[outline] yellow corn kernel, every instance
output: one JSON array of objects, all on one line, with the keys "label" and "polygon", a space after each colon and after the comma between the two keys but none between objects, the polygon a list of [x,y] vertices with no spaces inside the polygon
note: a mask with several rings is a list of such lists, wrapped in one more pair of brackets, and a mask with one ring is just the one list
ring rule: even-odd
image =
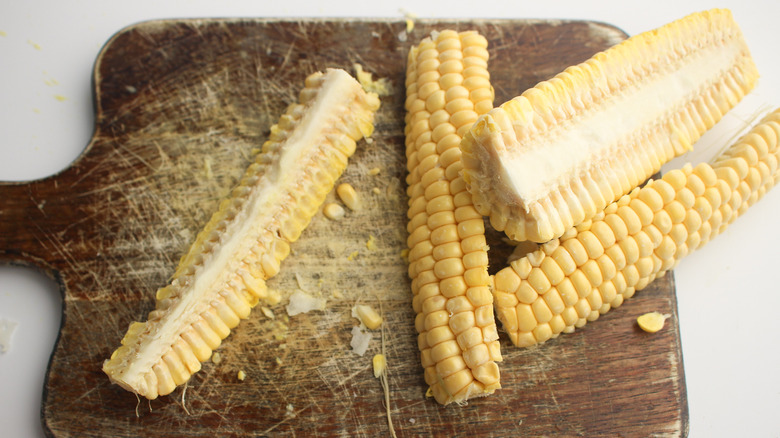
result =
[{"label": "yellow corn kernel", "polygon": [[203,362],[239,322],[261,299],[270,305],[276,304],[281,296],[265,288],[265,280],[278,272],[281,261],[289,254],[289,245],[298,238],[344,170],[357,140],[372,133],[374,112],[379,108],[378,96],[364,92],[359,83],[342,70],[331,69],[324,73],[315,73],[308,78],[299,103],[291,105],[271,129],[271,134],[229,198],[223,201],[180,262],[169,284],[158,291],[156,307],[148,316],[147,322],[131,325],[120,346],[103,365],[103,370],[112,382],[149,399],[168,394],[200,368],[192,359]]},{"label": "yellow corn kernel", "polygon": [[378,378],[384,374],[385,374],[387,365],[386,358],[383,354],[375,354],[372,359],[372,364],[374,376],[376,378]]},{"label": "yellow corn kernel", "polygon": [[[561,332],[571,332],[615,307],[671,268],[682,258],[721,232],[780,179],[777,163],[780,159],[780,108],[768,115],[746,135],[729,148],[711,164],[686,165],[623,196],[606,209],[617,211],[593,220],[588,230],[575,230],[555,241],[552,256],[546,258],[542,247],[515,261],[495,274],[496,313],[513,343],[522,347],[542,342]],[[543,258],[544,262],[558,264],[565,276],[556,287],[561,296],[537,296],[530,273],[538,268],[527,269],[532,258]],[[611,228],[615,237],[607,248],[595,248],[601,241],[592,237],[593,231],[605,227]],[[651,326],[658,321],[655,315],[644,317],[639,325]],[[723,194],[714,196],[709,189],[725,186]],[[659,198],[663,203],[654,215],[646,211],[656,206]],[[749,160],[732,158],[737,153],[748,156]],[[683,203],[679,199],[692,195],[694,200]],[[667,216],[674,225],[662,225]],[[575,259],[580,268],[570,271]],[[751,178],[760,178],[757,182],[747,183]],[[547,271],[558,273],[548,265]],[[560,315],[564,324],[556,318]],[[767,170],[752,172],[760,168]]]},{"label": "yellow corn kernel", "polygon": [[338,204],[334,203],[327,203],[323,208],[323,213],[328,219],[333,220],[338,220],[342,219],[345,215],[345,209]]},{"label": "yellow corn kernel", "polygon": [[240,381],[244,381],[246,377],[246,374],[243,370],[239,370],[237,373],[237,379]]},{"label": "yellow corn kernel", "polygon": [[644,331],[650,333],[655,333],[659,331],[663,328],[665,321],[671,315],[664,315],[657,312],[650,312],[642,315],[637,318],[637,323],[640,328]]},{"label": "yellow corn kernel", "polygon": [[369,235],[369,237],[367,241],[366,242],[366,248],[369,250],[373,251],[377,249],[376,239],[374,235]]},{"label": "yellow corn kernel", "polygon": [[424,40],[409,51],[407,74],[406,132],[407,179],[409,200],[408,217],[409,275],[412,280],[412,306],[418,316],[415,321],[426,383],[430,386],[428,391],[439,403],[446,404],[492,393],[500,387],[497,363],[501,358],[492,306],[493,299],[489,288],[491,281],[487,271],[487,249],[483,219],[474,208],[472,199],[460,174],[462,167],[459,144],[464,133],[479,115],[492,108],[493,92],[488,79],[486,40],[476,32],[459,32],[444,30]]},{"label": "yellow corn kernel", "polygon": [[338,186],[336,190],[337,194],[343,203],[351,210],[355,211],[359,209],[361,205],[360,199],[356,191],[353,186],[348,183],[343,183]]},{"label": "yellow corn kernel", "polygon": [[[756,84],[758,74],[740,30],[728,10],[712,10],[693,14],[655,30],[635,36],[537,85],[478,119],[461,143],[463,174],[478,210],[490,218],[492,226],[517,241],[545,242],[563,235],[566,230],[592,218],[610,203],[625,194],[659,170],[663,163],[689,150],[704,131],[710,128]],[[689,187],[695,194],[705,186],[698,178]]]},{"label": "yellow corn kernel", "polygon": [[353,316],[358,318],[368,329],[373,330],[378,328],[383,322],[383,318],[371,306],[358,304],[352,308]]}]

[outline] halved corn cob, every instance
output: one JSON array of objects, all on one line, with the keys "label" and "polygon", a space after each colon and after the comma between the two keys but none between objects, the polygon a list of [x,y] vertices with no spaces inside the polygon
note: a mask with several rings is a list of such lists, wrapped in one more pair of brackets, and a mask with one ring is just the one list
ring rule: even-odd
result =
[{"label": "halved corn cob", "polygon": [[345,168],[356,147],[356,141],[373,132],[373,116],[379,105],[378,96],[364,92],[359,83],[342,70],[330,69],[326,72],[309,75],[300,94],[300,103],[291,105],[271,129],[271,135],[228,199],[224,200],[181,261],[169,285],[157,291],[156,306],[145,323],[134,322],[122,340],[122,344],[102,366],[112,382],[149,399],[170,393],[176,386],[186,382],[230,332],[261,299],[274,303],[280,299],[267,291],[264,281],[279,272],[281,260],[289,254],[289,244],[297,240]]},{"label": "halved corn cob", "polygon": [[545,242],[560,236],[569,228],[591,218],[608,204],[646,180],[668,160],[689,150],[697,139],[754,87],[758,74],[742,35],[729,10],[713,10],[691,15],[655,30],[635,36],[539,84],[480,118],[463,140],[464,177],[480,213],[489,216],[492,226],[517,241]]},{"label": "halved corn cob", "polygon": [[611,204],[593,219],[569,230],[564,236],[541,245],[538,249],[515,261],[494,275],[494,289],[497,315],[515,345],[528,346],[583,326],[613,308],[676,265],[680,259],[720,233],[779,181],[778,166],[780,159],[780,108],[765,117],[759,124],[710,164],[688,165],[667,173],[660,179],[652,180]]},{"label": "halved corn cob", "polygon": [[463,135],[477,118],[491,108],[494,95],[489,79],[487,41],[479,33],[445,30],[425,39],[409,52],[406,82],[407,91],[405,128],[409,202],[408,217],[409,276],[412,280],[413,307],[417,315],[415,321],[425,379],[431,395],[440,403],[462,402],[470,398],[489,394],[500,387],[498,362],[501,358],[487,270],[487,250],[483,218],[476,210],[460,173],[462,166],[459,144]]}]

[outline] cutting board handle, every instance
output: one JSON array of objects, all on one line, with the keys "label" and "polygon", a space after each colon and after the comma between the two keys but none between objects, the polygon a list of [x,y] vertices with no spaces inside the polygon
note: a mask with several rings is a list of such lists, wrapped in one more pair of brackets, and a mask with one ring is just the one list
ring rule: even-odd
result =
[{"label": "cutting board handle", "polygon": [[58,233],[56,224],[68,219],[69,214],[60,210],[56,201],[54,178],[49,178],[28,182],[0,182],[0,199],[2,203],[0,207],[0,261],[9,263],[42,264],[49,265],[46,248],[47,244],[42,237],[39,230],[47,230],[46,235],[53,234],[48,230]]},{"label": "cutting board handle", "polygon": [[[92,148],[97,142],[94,137],[79,157],[66,168],[56,174],[37,180],[14,182],[0,181],[0,263],[19,263],[37,266],[46,269],[61,269],[69,266],[68,260],[80,259],[89,255],[87,240],[93,238],[94,230],[85,229],[79,225],[84,223],[89,214],[78,199],[93,190],[97,189],[96,183],[89,177],[99,165],[100,161],[90,158],[100,153]],[[80,241],[83,245],[73,244]]]}]

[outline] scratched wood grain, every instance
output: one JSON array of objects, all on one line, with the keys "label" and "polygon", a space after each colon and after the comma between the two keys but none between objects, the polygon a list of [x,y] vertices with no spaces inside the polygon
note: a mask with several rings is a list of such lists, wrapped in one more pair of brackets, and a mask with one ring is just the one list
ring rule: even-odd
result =
[{"label": "scratched wood grain", "polygon": [[[503,337],[502,390],[466,405],[442,407],[426,397],[413,324],[410,285],[400,253],[406,237],[403,131],[404,70],[408,48],[433,29],[477,29],[490,40],[490,64],[497,104],[626,37],[619,29],[599,23],[535,21],[418,22],[411,34],[403,34],[405,23],[397,21],[187,20],[143,22],[118,32],[99,54],[94,73],[96,118],[94,138],[80,158],[62,173],[35,182],[0,184],[0,261],[34,266],[58,280],[64,299],[62,328],[49,365],[41,414],[45,432],[51,436],[167,436],[368,436],[389,434],[381,385],[372,375],[370,357],[382,349],[380,333],[374,333],[367,355],[360,357],[350,350],[351,306],[359,300],[381,308],[385,317],[385,347],[389,365],[390,414],[398,436],[686,436],[688,416],[672,274],[667,275],[611,313],[583,329],[531,349],[517,350]],[[361,144],[342,180],[352,183],[364,197],[365,208],[334,224],[318,215],[295,245],[280,274],[268,283],[286,296],[300,288],[327,299],[327,309],[287,318],[283,303],[273,308],[274,320],[255,310],[220,347],[221,363],[206,362],[185,388],[148,403],[110,383],[100,370],[102,362],[115,349],[130,321],[142,319],[153,306],[153,290],[166,283],[182,253],[248,164],[249,150],[266,139],[271,124],[295,97],[306,74],[328,67],[351,69],[354,63],[393,82],[396,91],[383,99],[372,144]],[[633,323],[637,315],[652,310],[673,314],[667,329],[653,336],[642,333]],[[496,271],[506,253],[495,233],[490,269]],[[370,234],[376,238],[377,250],[365,247]],[[380,167],[379,175],[368,176],[366,169]],[[242,383],[236,376],[240,369],[248,376]]]}]

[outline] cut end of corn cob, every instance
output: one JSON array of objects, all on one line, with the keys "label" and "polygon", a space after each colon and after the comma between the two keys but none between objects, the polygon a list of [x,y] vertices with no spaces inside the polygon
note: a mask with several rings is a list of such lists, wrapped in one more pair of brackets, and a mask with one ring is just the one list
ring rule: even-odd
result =
[{"label": "cut end of corn cob", "polygon": [[373,132],[373,116],[379,105],[378,96],[364,92],[359,83],[342,70],[330,70],[310,75],[300,95],[300,103],[291,105],[271,129],[271,135],[228,199],[224,200],[179,264],[170,284],[157,291],[155,308],[144,323],[136,322],[131,324],[119,347],[103,365],[103,370],[113,382],[128,390],[150,399],[170,393],[200,369],[201,365],[259,301],[278,302],[278,297],[266,290],[265,281],[279,271],[280,263],[289,253],[291,243],[297,240],[343,171],[359,140]]},{"label": "cut end of corn cob", "polygon": [[408,212],[408,262],[413,294],[412,306],[416,313],[415,323],[425,380],[429,387],[428,393],[442,404],[463,402],[471,398],[490,394],[500,387],[498,363],[501,358],[487,271],[487,248],[483,218],[476,210],[461,174],[463,167],[459,145],[463,135],[478,117],[491,109],[494,95],[487,68],[488,55],[486,39],[477,33],[444,30],[425,39],[409,52],[406,81],[407,97],[405,126],[409,205]]},{"label": "cut end of corn cob", "polygon": [[494,276],[494,289],[497,316],[515,345],[528,346],[543,342],[564,332],[571,332],[614,308],[672,268],[684,257],[723,231],[779,181],[778,164],[780,160],[780,108],[768,115],[746,135],[729,148],[711,164],[688,165],[667,173],[660,179],[652,180],[609,205],[593,219],[567,231],[562,237],[541,245],[539,249],[513,262]]},{"label": "cut end of corn cob", "polygon": [[517,241],[545,242],[561,236],[567,229],[591,218],[608,204],[637,186],[659,170],[665,162],[689,150],[694,142],[755,86],[758,74],[742,34],[728,10],[712,10],[691,15],[655,30],[635,36],[539,84],[480,118],[462,140],[464,176],[480,213],[489,216],[492,226]]}]

